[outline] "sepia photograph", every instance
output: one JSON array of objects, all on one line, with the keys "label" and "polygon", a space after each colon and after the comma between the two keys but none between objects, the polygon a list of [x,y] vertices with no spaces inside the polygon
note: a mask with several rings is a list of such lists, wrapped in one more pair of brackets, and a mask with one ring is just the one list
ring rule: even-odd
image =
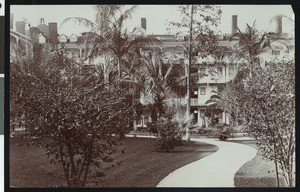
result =
[{"label": "sepia photograph", "polygon": [[67,5],[10,5],[9,21],[9,96],[9,188],[16,188],[221,188],[294,188],[296,174],[295,143],[295,17],[293,5],[253,5],[185,4],[147,4],[133,5],[127,4]]}]

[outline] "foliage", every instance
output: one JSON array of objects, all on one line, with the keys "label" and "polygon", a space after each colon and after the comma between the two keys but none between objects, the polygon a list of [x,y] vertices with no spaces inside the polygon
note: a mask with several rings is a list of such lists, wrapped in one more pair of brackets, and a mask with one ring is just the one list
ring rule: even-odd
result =
[{"label": "foliage", "polygon": [[157,128],[159,133],[159,137],[156,140],[154,146],[155,144],[155,150],[158,151],[164,151],[169,152],[169,151],[174,149],[182,144],[182,131],[177,123],[168,118],[161,118],[156,122],[156,126]]},{"label": "foliage", "polygon": [[138,7],[135,5],[128,8],[123,5],[95,5],[94,8],[96,13],[95,23],[84,18],[68,18],[62,23],[73,22],[83,25],[87,27],[91,27],[90,31],[83,34],[83,38],[87,47],[89,47],[89,51],[87,57],[88,61],[95,64],[99,64],[106,86],[110,85],[112,82],[117,83],[122,87],[127,88],[131,93],[133,97],[132,101],[133,111],[133,126],[136,131],[137,108],[134,103],[137,103],[144,85],[145,78],[145,74],[140,72],[141,56],[139,53],[140,48],[161,44],[161,42],[155,38],[150,36],[145,36],[144,29],[137,27],[130,31],[127,30],[124,24],[131,16]]},{"label": "foliage", "polygon": [[192,6],[194,15],[193,20],[193,34],[207,33],[211,31],[220,23],[220,17],[222,13],[220,6],[213,5],[180,5],[178,6],[178,10],[180,13],[180,20],[178,21],[170,21],[168,30],[176,33],[184,33],[189,32],[190,26],[191,15],[190,12],[191,6]]},{"label": "foliage", "polygon": [[247,25],[245,33],[240,31],[235,35],[240,40],[235,45],[229,55],[233,59],[242,64],[238,67],[238,71],[233,81],[229,82],[222,93],[222,100],[221,105],[231,116],[231,120],[235,126],[242,124],[247,133],[260,141],[259,148],[263,156],[274,161],[278,177],[278,164],[285,179],[287,186],[294,186],[293,159],[295,140],[295,65],[293,60],[288,61],[272,60],[265,65],[264,57],[270,58],[270,54],[272,46],[280,44],[287,47],[287,42],[282,34],[266,33],[260,33],[255,27],[255,21],[253,26]]},{"label": "foliage", "polygon": [[[131,18],[131,14],[139,7],[137,6],[132,6],[129,8],[124,10],[124,5],[97,5],[93,7],[95,8],[96,14],[95,22],[90,21],[84,18],[75,18],[73,17],[65,19],[64,23],[72,21],[91,28],[90,32],[84,33],[83,38],[85,39],[85,43],[91,47],[90,52],[89,50],[88,58],[94,59],[100,56],[102,58],[104,53],[108,59],[112,59],[117,67],[119,81],[123,76],[123,68],[129,67],[124,65],[126,65],[129,54],[133,52],[137,47],[141,47],[160,44],[160,41],[155,38],[145,36],[142,28],[136,27],[130,32],[124,27],[124,23]],[[108,68],[106,61],[101,64]]]},{"label": "foliage", "polygon": [[33,144],[45,149],[49,158],[50,163],[56,163],[61,166],[66,182],[69,187],[83,187],[90,178],[97,182],[97,177],[102,176],[104,171],[101,165],[104,163],[113,163],[113,159],[111,155],[116,152],[119,138],[117,136],[125,132],[126,127],[130,125],[132,108],[127,91],[115,85],[108,90],[104,88],[103,82],[96,75],[83,76],[78,73],[78,68],[77,64],[65,57],[63,51],[59,50],[53,53],[47,52],[47,49],[41,49],[42,54],[41,58],[45,58],[46,54],[49,58],[41,60],[35,57],[29,62],[20,63],[16,62],[11,64],[11,77],[10,81],[11,89],[11,105],[12,105],[10,117],[11,122],[19,121],[22,117],[24,120],[25,131],[22,138],[31,140],[29,144]]},{"label": "foliage", "polygon": [[178,81],[183,74],[183,70],[182,66],[175,63],[166,63],[162,60],[167,57],[159,50],[153,50],[152,55],[142,57],[142,64],[141,69],[145,75],[144,92],[144,97],[146,101],[144,102],[150,107],[152,121],[156,122],[155,121],[166,112],[167,108],[166,100],[176,91],[176,87],[178,87]]},{"label": "foliage", "polygon": [[237,61],[241,61],[247,63],[246,69],[251,69],[250,72],[254,68],[259,66],[263,62],[262,57],[263,59],[264,54],[269,54],[272,47],[278,43],[284,46],[287,46],[287,42],[284,39],[284,35],[280,34],[276,34],[272,32],[261,32],[256,29],[255,20],[251,27],[248,23],[244,33],[239,28],[237,33],[233,36],[239,39],[238,44],[235,44],[230,52],[228,52],[232,59]]},{"label": "foliage", "polygon": [[194,116],[192,113],[191,115],[187,117],[187,116],[186,112],[182,117],[177,111],[173,117],[173,121],[177,123],[178,123],[179,126],[182,131],[186,131],[188,128],[188,130],[193,128],[196,126],[193,124],[197,122],[194,122]]},{"label": "foliage", "polygon": [[231,85],[231,89],[236,93],[235,98],[236,106],[238,113],[237,120],[241,123],[247,125],[246,130],[250,135],[256,138],[260,141],[259,148],[263,156],[278,163],[286,182],[287,186],[294,186],[293,160],[295,140],[295,70],[294,61],[285,62],[283,61],[278,63],[271,63],[265,68],[255,68],[251,77],[247,77],[241,82],[235,85]]},{"label": "foliage", "polygon": [[[180,34],[184,35],[188,34],[192,34],[192,44],[194,45],[191,50],[193,54],[200,53],[199,57],[200,56],[205,57],[210,54],[216,55],[218,48],[216,38],[214,31],[220,22],[222,11],[219,5],[179,5],[178,10],[180,13],[180,21],[170,21],[169,26],[167,30],[170,32],[175,32],[176,34]],[[186,44],[185,47],[187,53],[190,49],[189,44]],[[193,9],[193,16],[191,13],[191,9]],[[191,25],[193,26],[191,32],[190,29]]]},{"label": "foliage", "polygon": [[[190,114],[190,100],[191,86],[201,79],[205,74],[198,73],[198,69],[193,73],[191,73],[191,66],[197,61],[195,56],[202,57],[206,57],[209,55],[220,55],[218,44],[216,37],[213,32],[217,25],[219,24],[222,12],[219,5],[179,5],[178,10],[180,13],[180,21],[173,21],[169,22],[170,26],[169,31],[175,30],[178,34],[182,35],[189,38],[189,41],[182,45],[184,52],[184,56],[187,58],[184,65],[185,69],[185,75],[181,78],[186,85],[187,108],[187,119]],[[189,132],[186,128],[186,140],[189,141]],[[221,56],[217,56],[218,59]],[[186,35],[189,34],[189,37]]]}]

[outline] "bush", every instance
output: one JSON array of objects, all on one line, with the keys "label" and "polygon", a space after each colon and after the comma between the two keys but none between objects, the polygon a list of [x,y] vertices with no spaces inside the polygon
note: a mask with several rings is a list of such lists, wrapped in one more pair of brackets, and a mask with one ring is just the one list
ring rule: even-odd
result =
[{"label": "bush", "polygon": [[159,136],[156,140],[154,144],[156,152],[157,151],[164,151],[169,152],[169,151],[174,149],[179,146],[182,145],[182,134],[179,128],[179,127],[178,123],[174,122],[169,119],[167,119],[163,118],[163,119],[158,120],[157,124],[156,122],[158,133],[159,131]]},{"label": "bush", "polygon": [[152,122],[149,122],[145,125],[147,125],[147,131],[151,133],[150,134],[152,133],[155,137],[158,137],[158,131],[156,123]]},{"label": "bush", "polygon": [[215,127],[218,129],[224,129],[225,127],[225,129],[230,126],[225,123],[219,123],[214,126]]}]

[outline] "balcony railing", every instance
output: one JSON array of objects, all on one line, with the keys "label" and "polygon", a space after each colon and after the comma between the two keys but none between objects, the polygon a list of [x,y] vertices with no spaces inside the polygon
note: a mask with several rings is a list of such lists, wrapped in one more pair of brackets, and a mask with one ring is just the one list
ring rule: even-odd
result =
[{"label": "balcony railing", "polygon": [[[191,106],[206,106],[205,101],[209,99],[207,98],[200,98],[202,99],[196,98],[191,98],[190,103]],[[175,104],[186,105],[186,98],[180,98],[182,99],[177,98],[173,98],[171,99],[172,98],[166,100],[166,101],[168,105],[169,105]]]},{"label": "balcony railing", "polygon": [[204,100],[205,102],[205,100],[197,98],[191,98],[191,102],[190,105],[193,106],[205,106]]}]

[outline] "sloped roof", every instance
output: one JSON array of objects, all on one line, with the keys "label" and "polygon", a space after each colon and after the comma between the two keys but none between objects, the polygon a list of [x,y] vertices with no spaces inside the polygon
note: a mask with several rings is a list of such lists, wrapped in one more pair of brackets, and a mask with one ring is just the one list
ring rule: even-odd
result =
[{"label": "sloped roof", "polygon": [[79,36],[73,33],[69,36],[70,39],[73,35],[74,36],[78,38]]},{"label": "sloped roof", "polygon": [[40,31],[43,33],[43,36],[48,37],[49,35],[49,28],[46,24],[42,23],[43,24],[39,24],[37,27],[39,30]]},{"label": "sloped roof", "polygon": [[62,36],[66,36],[64,37],[68,38],[68,36],[64,34],[62,34],[60,35],[59,36],[60,39]]}]

